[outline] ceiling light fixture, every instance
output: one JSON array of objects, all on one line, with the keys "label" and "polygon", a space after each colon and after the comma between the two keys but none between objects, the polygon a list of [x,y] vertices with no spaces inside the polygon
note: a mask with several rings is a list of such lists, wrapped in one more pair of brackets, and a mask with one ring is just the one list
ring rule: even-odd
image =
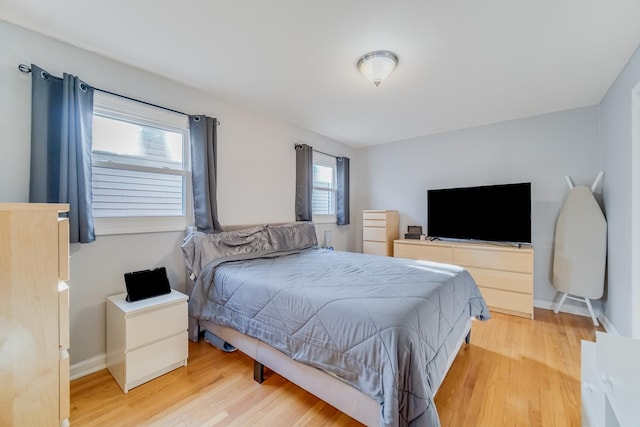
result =
[{"label": "ceiling light fixture", "polygon": [[389,51],[373,51],[362,56],[358,61],[357,65],[362,74],[377,87],[381,84],[381,83],[394,69],[398,63],[398,59],[396,55]]}]

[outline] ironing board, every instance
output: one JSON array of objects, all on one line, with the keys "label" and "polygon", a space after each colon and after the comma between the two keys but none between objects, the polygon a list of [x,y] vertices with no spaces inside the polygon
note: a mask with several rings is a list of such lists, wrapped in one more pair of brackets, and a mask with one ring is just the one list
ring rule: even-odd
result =
[{"label": "ironing board", "polygon": [[570,178],[566,177],[570,191],[562,207],[556,223],[556,232],[554,252],[552,281],[554,286],[562,295],[554,310],[556,314],[567,298],[586,303],[589,312],[595,326],[599,325],[598,320],[594,313],[590,300],[602,298],[604,285],[606,254],[607,222],[593,194],[603,175],[602,171],[594,182],[591,188],[583,185],[574,185]]}]

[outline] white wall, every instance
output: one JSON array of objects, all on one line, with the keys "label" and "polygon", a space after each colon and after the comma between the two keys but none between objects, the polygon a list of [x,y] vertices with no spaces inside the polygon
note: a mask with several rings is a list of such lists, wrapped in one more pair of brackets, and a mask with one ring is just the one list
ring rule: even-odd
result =
[{"label": "white wall", "polygon": [[555,301],[556,293],[550,282],[555,221],[568,190],[564,177],[570,175],[576,184],[590,185],[598,172],[597,127],[597,107],[588,107],[419,138],[407,141],[372,147],[364,150],[359,179],[369,184],[368,193],[361,195],[364,209],[396,209],[400,211],[400,233],[405,234],[408,225],[421,225],[426,233],[426,197],[427,189],[523,182],[532,182],[532,239],[535,252],[534,278],[535,282],[534,297],[537,301],[550,302]]},{"label": "white wall", "polygon": [[599,105],[599,118],[600,122],[599,143],[600,165],[607,175],[604,188],[603,199],[608,221],[608,249],[607,292],[605,306],[605,314],[616,330],[623,335],[632,336],[632,310],[640,310],[640,307],[632,307],[632,263],[631,254],[632,250],[631,229],[632,220],[639,221],[638,217],[632,218],[631,202],[632,196],[632,168],[640,168],[640,165],[632,165],[632,90],[640,81],[640,51],[636,51]]},{"label": "white wall", "polygon": [[[58,77],[64,72],[77,75],[91,85],[193,114],[206,114],[218,118],[221,122],[218,133],[218,197],[220,223],[227,225],[294,221],[295,161],[294,143],[299,141],[307,143],[322,151],[352,158],[352,169],[357,172],[356,151],[340,143],[238,106],[190,87],[122,64],[4,22],[0,21],[0,127],[0,202],[26,202],[28,198],[30,147],[30,113],[31,77],[17,72],[18,63],[37,64]],[[73,364],[101,355],[105,350],[105,297],[124,291],[124,272],[167,265],[171,285],[178,290],[183,289],[185,273],[179,246],[183,236],[183,231],[172,232],[129,235],[99,236],[96,242],[88,245],[73,244],[71,250],[71,359]],[[333,229],[333,245],[338,249],[355,250],[355,226],[324,225],[317,227],[321,238],[323,229]],[[357,184],[352,180],[352,192],[357,193]],[[357,213],[358,206],[352,203],[351,210]]]}]

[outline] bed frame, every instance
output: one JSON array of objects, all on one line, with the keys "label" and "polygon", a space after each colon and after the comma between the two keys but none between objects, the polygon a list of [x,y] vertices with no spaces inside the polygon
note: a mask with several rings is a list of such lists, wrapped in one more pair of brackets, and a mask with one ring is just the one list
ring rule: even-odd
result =
[{"label": "bed frame", "polygon": [[[265,366],[334,407],[369,427],[380,426],[381,407],[379,403],[334,375],[318,369],[293,360],[283,353],[267,344],[254,338],[247,336],[233,329],[215,324],[208,321],[199,321],[199,328],[209,331],[226,341],[254,360],[254,380],[261,383],[264,378],[263,370]],[[447,362],[447,369],[440,382],[443,380],[464,343],[469,343],[472,318],[470,318],[465,326],[464,332],[458,339],[455,351],[451,353]]]},{"label": "bed frame", "polygon": [[[380,426],[381,410],[380,403],[334,375],[320,369],[295,361],[280,351],[261,341],[243,334],[233,329],[215,324],[211,322],[189,317],[189,338],[193,341],[198,341],[206,329],[235,347],[254,360],[254,379],[261,384],[264,379],[264,370],[265,366],[344,413],[369,427]],[[473,318],[469,318],[461,335],[457,338],[455,351],[451,352],[447,364],[447,368],[440,381],[441,383],[463,345],[470,342],[470,332]],[[189,296],[193,288],[193,281],[188,278],[186,288]],[[191,232],[193,228],[188,228],[187,233]],[[248,226],[236,227],[243,228]]]}]

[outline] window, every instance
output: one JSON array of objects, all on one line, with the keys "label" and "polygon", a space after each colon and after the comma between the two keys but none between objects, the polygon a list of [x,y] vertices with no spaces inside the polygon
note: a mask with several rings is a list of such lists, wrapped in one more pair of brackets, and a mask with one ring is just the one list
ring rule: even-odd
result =
[{"label": "window", "polygon": [[315,152],[313,154],[313,182],[312,211],[314,222],[336,222],[336,191],[337,187],[336,170],[336,158],[334,157]]},{"label": "window", "polygon": [[186,218],[190,213],[188,195],[189,176],[188,171],[188,117],[119,97],[96,92],[94,98],[92,166],[93,182],[93,213],[97,234],[112,234],[178,230],[183,229],[187,223]]},{"label": "window", "polygon": [[[632,307],[640,307],[640,82],[632,89],[632,145],[631,154],[632,158],[631,183],[632,196],[631,201],[631,279],[633,284],[631,290]],[[633,338],[640,338],[640,310],[632,310],[632,318],[631,333]]]}]

